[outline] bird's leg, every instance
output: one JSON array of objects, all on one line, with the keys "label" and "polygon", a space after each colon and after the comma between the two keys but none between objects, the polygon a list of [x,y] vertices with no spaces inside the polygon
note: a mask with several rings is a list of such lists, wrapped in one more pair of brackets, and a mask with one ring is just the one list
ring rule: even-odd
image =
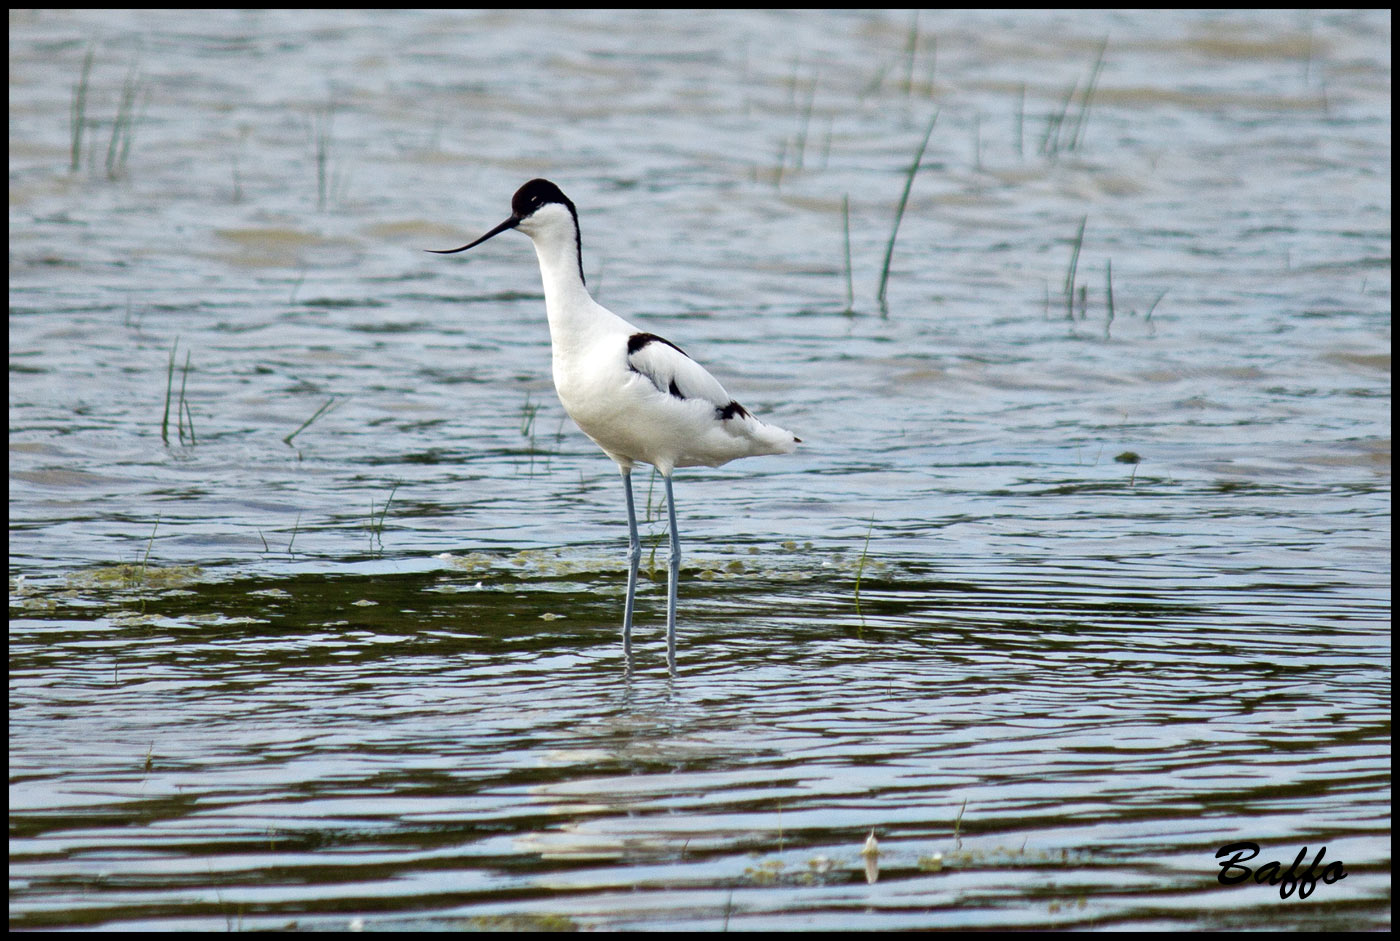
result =
[{"label": "bird's leg", "polygon": [[680,548],[671,475],[667,473],[664,477],[669,518],[670,538],[670,557],[668,587],[667,618],[667,659],[669,672],[674,675],[676,671],[676,661],[675,652],[676,644],[675,623],[680,565]]},{"label": "bird's leg", "polygon": [[641,550],[640,540],[636,520],[630,468],[623,468],[621,472],[624,486],[629,534],[629,567],[622,637],[625,659],[629,669],[631,664],[631,631]]}]

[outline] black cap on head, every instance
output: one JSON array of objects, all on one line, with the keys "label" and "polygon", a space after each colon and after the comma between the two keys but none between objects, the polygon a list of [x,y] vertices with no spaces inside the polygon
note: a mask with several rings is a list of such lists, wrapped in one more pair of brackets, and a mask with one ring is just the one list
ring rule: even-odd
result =
[{"label": "black cap on head", "polygon": [[555,203],[563,205],[577,218],[575,206],[567,196],[552,182],[538,177],[528,182],[518,189],[512,200],[513,215],[519,219],[527,218],[544,205]]},{"label": "black cap on head", "polygon": [[575,244],[580,280],[585,283],[581,254],[581,239],[576,208],[572,202],[554,183],[539,177],[523,184],[512,197],[512,215],[483,236],[460,248],[449,250],[426,250],[433,253],[448,254],[463,252],[480,244],[509,229],[514,229],[544,206],[557,203],[568,209],[574,222]]}]

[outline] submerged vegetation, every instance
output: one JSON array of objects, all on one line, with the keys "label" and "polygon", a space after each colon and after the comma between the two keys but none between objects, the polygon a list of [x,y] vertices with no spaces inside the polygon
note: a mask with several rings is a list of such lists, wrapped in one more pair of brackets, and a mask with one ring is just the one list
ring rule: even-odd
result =
[{"label": "submerged vegetation", "polygon": [[912,188],[914,179],[921,165],[926,148],[939,116],[940,111],[936,110],[919,144],[905,180],[905,184],[895,211],[893,223],[882,266],[880,279],[876,297],[883,316],[888,314],[886,292],[895,243]]},{"label": "submerged vegetation", "polygon": [[337,397],[333,396],[323,404],[304,422],[293,431],[287,435],[282,439],[287,445],[291,446],[293,439],[309,426],[338,405]]},{"label": "submerged vegetation", "polygon": [[[924,101],[935,101],[934,113],[903,176],[903,186],[893,204],[890,229],[878,269],[874,301],[883,318],[891,316],[888,294],[896,242],[909,205],[914,180],[922,166],[939,114],[940,90],[936,82],[937,35],[921,31],[918,11],[913,12],[896,57],[881,60],[858,96],[864,100],[877,97],[884,107],[902,107],[908,114]],[[1018,162],[1026,159],[1027,121],[1040,124],[1033,155],[1052,165],[1065,156],[1081,154],[1085,147],[1091,113],[1109,49],[1106,36],[1097,45],[1084,73],[1055,96],[1053,106],[1038,119],[1027,112],[1028,99],[1034,92],[1031,83],[1020,82],[1008,109],[1012,119],[1013,151]],[[797,174],[824,171],[830,166],[833,128],[839,116],[829,114],[819,162],[807,159],[822,72],[814,65],[810,78],[800,79],[801,63],[795,61],[786,84],[788,107],[795,110],[796,133],[780,138],[772,181],[780,189]],[[1078,280],[1079,257],[1088,214],[1083,215],[1061,293],[1068,321],[1085,320],[1089,303],[1089,287]],[[843,314],[854,315],[857,310],[853,271],[850,192],[839,197],[843,259],[839,269],[844,282]],[[1118,314],[1110,260],[1104,260],[1105,306],[1104,339],[1109,339]],[[971,133],[972,167],[984,173],[983,113],[966,116]],[[1151,312],[1166,291],[1162,292],[1149,308],[1143,320],[1151,325]],[[756,166],[752,175],[756,181],[760,172]]]},{"label": "submerged vegetation", "polygon": [[[177,437],[181,445],[186,444],[186,431],[188,427],[188,442],[191,446],[197,443],[195,435],[193,417],[186,396],[186,388],[190,365],[190,354],[187,349],[184,365],[181,370],[182,378],[176,403]],[[179,340],[178,336],[172,344],[167,364],[167,379],[161,428],[161,436],[164,444],[169,445],[169,419],[175,367],[176,350]]]},{"label": "submerged vegetation", "polygon": [[[144,102],[146,89],[137,66],[134,62],[129,68],[118,99],[105,152],[104,175],[111,182],[125,175],[135,133],[141,117],[140,109]],[[70,173],[77,173],[83,164],[85,143],[89,141],[89,103],[91,96],[91,79],[95,48],[90,45],[84,57],[79,77],[74,87],[70,118]],[[87,151],[89,163],[96,161],[96,151]]]}]

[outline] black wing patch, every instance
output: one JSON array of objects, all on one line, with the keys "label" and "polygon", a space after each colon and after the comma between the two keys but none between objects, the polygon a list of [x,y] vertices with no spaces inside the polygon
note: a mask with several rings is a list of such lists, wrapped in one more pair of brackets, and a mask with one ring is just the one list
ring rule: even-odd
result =
[{"label": "black wing patch", "polygon": [[641,332],[629,336],[627,348],[629,357],[652,342],[659,342],[674,349],[682,355],[686,355],[682,349],[670,341],[651,333]]},{"label": "black wing patch", "polygon": [[[677,345],[657,335],[645,332],[630,335],[627,342],[628,369],[647,377],[658,390],[681,400],[699,398],[714,403],[716,421],[751,417],[749,412],[735,400],[730,399],[718,382],[696,363]],[[633,359],[653,343],[668,347],[682,357],[679,362],[662,350],[652,351],[635,360]],[[686,389],[682,390],[681,383],[686,383]]]},{"label": "black wing patch", "polygon": [[731,400],[727,405],[716,409],[716,415],[718,419],[723,420],[731,419],[736,416],[750,418],[750,414],[739,402]]},{"label": "black wing patch", "polygon": [[[657,342],[670,347],[683,356],[687,356],[683,350],[675,344],[654,334],[644,332],[640,332],[629,336],[627,350],[629,357],[653,342]],[[686,399],[674,378],[669,381],[669,389],[662,390],[677,398]],[[647,375],[638,369],[629,363],[629,369],[640,374]],[[655,384],[656,378],[648,375]]]}]

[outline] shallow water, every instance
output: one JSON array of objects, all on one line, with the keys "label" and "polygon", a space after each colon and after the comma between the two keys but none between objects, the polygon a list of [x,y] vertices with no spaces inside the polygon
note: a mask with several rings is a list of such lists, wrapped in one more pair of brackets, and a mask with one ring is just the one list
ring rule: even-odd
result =
[{"label": "shallow water", "polygon": [[[1390,885],[1390,14],[856,14],[204,13],[11,14],[10,537],[11,926],[656,928],[1389,927]],[[677,474],[684,561],[679,676],[664,675],[664,517],[655,480],[636,474],[645,551],[635,670],[625,675],[618,640],[626,534],[616,470],[566,419],[553,395],[538,272],[527,240],[508,234],[465,256],[435,257],[501,221],[515,187],[536,174],[558,181],[580,207],[588,281],[601,301],[706,362],[743,404],[804,438],[799,453]],[[1285,899],[1270,885],[1219,885],[1217,848],[1247,839],[1286,866],[1303,846],[1345,863],[1346,879]],[[884,310],[875,297],[897,202],[934,109],[938,117],[897,233]],[[847,305],[842,202],[849,201],[853,304]],[[71,119],[77,85],[87,88],[76,170]]]}]

